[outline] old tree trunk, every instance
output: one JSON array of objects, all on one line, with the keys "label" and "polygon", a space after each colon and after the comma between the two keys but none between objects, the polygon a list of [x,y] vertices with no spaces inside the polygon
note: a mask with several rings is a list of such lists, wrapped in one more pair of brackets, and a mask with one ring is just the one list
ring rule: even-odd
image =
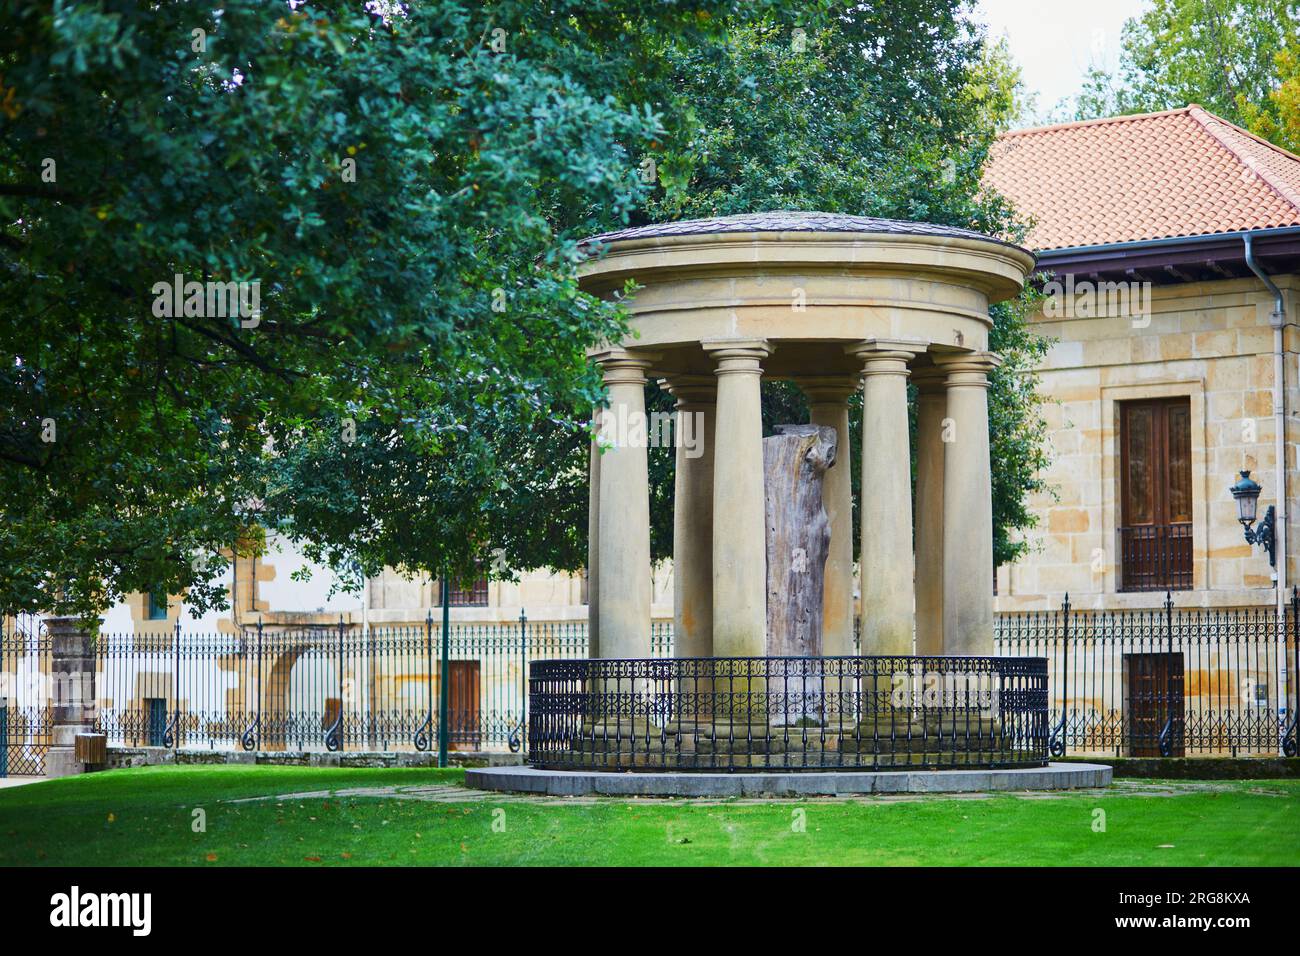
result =
[{"label": "old tree trunk", "polygon": [[823,506],[823,476],[837,458],[837,436],[834,428],[814,425],[780,425],[775,427],[776,435],[764,439],[764,470],[767,577],[767,655],[786,657],[820,657],[822,653],[824,575],[831,533],[828,515]]}]

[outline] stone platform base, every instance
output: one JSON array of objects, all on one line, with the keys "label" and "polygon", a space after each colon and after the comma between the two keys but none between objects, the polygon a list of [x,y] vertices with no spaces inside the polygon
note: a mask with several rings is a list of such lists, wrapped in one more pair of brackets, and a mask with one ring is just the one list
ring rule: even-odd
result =
[{"label": "stone platform base", "polygon": [[1100,764],[1054,763],[1042,768],[929,770],[923,771],[738,772],[726,773],[561,771],[519,767],[472,768],[466,770],[466,785],[475,789],[566,796],[608,795],[615,796],[704,797],[765,796],[783,797],[876,794],[1046,790],[1105,787],[1111,783],[1111,768]]}]

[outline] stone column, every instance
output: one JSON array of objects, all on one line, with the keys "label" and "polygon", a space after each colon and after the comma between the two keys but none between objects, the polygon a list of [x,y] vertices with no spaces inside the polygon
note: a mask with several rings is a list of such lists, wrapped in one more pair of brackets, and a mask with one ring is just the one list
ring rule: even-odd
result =
[{"label": "stone column", "polygon": [[823,485],[823,502],[830,521],[831,533],[829,552],[826,564],[823,604],[823,647],[825,656],[848,656],[854,654],[853,545],[851,471],[848,398],[858,386],[857,376],[797,379],[796,383],[809,399],[810,423],[835,428],[838,442],[836,463],[826,472]]},{"label": "stone column", "polygon": [[943,652],[948,655],[970,655],[991,656],[993,652],[993,546],[989,428],[987,401],[988,373],[1000,365],[1002,359],[990,352],[936,355],[936,363],[947,372],[947,412],[952,434],[944,449]]},{"label": "stone column", "polygon": [[[594,436],[590,443],[589,462],[589,499],[587,585],[588,623],[588,659],[599,659],[599,578],[598,574],[599,558],[599,498],[601,453],[599,439]],[[599,427],[599,409],[593,413],[593,422]]]},{"label": "stone column", "polygon": [[945,432],[944,423],[947,416],[946,387],[946,372],[937,368],[924,368],[913,371],[912,380],[918,387],[917,430],[917,463],[915,525],[916,654],[924,656],[942,655],[943,651],[943,561],[944,509],[943,505]]},{"label": "stone column", "polygon": [[872,340],[848,348],[863,361],[864,405],[861,489],[861,543],[862,651],[863,655],[910,655],[913,651],[914,602],[910,450],[908,423],[907,390],[908,363],[922,347],[916,344],[889,340]]},{"label": "stone column", "polygon": [[78,734],[90,732],[93,724],[95,701],[95,657],[89,633],[82,629],[77,619],[70,617],[48,617],[44,622],[51,641],[51,658],[50,691],[53,696],[51,744],[45,758],[45,776],[51,778],[83,773],[84,765],[75,757],[75,740]]},{"label": "stone column", "polygon": [[602,411],[599,439],[605,448],[599,462],[597,546],[598,591],[596,613],[599,652],[602,658],[645,658],[650,656],[652,581],[651,577],[647,453],[648,438],[644,398],[646,370],[659,356],[615,347],[592,356],[601,365],[608,394],[608,407]]},{"label": "stone column", "polygon": [[679,375],[669,378],[661,385],[676,398],[674,520],[674,652],[676,657],[713,657],[713,450],[716,404],[716,380],[713,376]]},{"label": "stone column", "polygon": [[717,398],[714,449],[713,532],[713,655],[723,657],[764,656],[766,647],[766,585],[765,512],[760,384],[763,360],[772,352],[767,341],[760,339],[707,340],[701,344],[716,362]]}]

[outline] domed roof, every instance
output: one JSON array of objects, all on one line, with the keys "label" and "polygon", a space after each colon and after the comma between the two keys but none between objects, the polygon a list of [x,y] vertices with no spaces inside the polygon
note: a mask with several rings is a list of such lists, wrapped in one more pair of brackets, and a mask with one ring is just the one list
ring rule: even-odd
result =
[{"label": "domed roof", "polygon": [[584,244],[607,243],[641,239],[726,233],[771,232],[801,232],[911,235],[969,239],[1000,242],[1005,245],[1015,246],[973,230],[929,223],[822,212],[772,211],[646,225],[609,232],[585,240]]}]

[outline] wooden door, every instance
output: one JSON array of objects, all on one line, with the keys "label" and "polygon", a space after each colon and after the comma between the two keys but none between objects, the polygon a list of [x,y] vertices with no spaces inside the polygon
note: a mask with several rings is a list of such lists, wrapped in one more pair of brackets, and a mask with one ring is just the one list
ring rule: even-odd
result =
[{"label": "wooden door", "polygon": [[452,750],[472,751],[481,749],[480,708],[480,662],[476,660],[453,660],[449,662],[449,698],[448,702],[449,746]]},{"label": "wooden door", "polygon": [[1129,756],[1162,756],[1159,743],[1161,734],[1167,725],[1171,728],[1169,756],[1184,757],[1184,666],[1182,653],[1124,654],[1125,712],[1129,725]]},{"label": "wooden door", "polygon": [[1121,406],[1121,590],[1132,591],[1191,589],[1192,583],[1192,509],[1190,399],[1178,398],[1124,402]]}]

